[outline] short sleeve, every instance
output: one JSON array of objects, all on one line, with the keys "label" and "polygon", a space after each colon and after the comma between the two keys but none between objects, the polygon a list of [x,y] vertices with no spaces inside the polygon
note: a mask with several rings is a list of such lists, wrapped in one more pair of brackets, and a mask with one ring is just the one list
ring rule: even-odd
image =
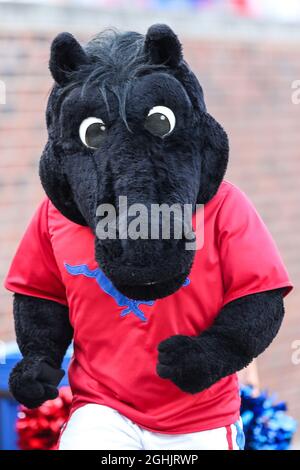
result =
[{"label": "short sleeve", "polygon": [[218,215],[218,239],[220,258],[222,269],[224,292],[224,304],[243,296],[279,288],[285,288],[284,296],[293,288],[289,276],[273,239],[261,218],[254,207],[245,194],[233,185],[230,185]]},{"label": "short sleeve", "polygon": [[53,252],[50,238],[48,230],[48,208],[49,200],[45,199],[41,204],[34,215],[20,243],[11,265],[4,284],[7,289],[16,293],[37,297],[50,300],[67,305],[65,290]]}]

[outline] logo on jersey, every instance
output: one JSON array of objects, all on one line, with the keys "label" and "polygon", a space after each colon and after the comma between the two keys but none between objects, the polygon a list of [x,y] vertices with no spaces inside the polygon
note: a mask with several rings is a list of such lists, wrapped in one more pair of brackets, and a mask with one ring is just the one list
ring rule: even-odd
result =
[{"label": "logo on jersey", "polygon": [[[154,305],[155,301],[153,300],[149,301],[145,300],[134,300],[129,298],[121,293],[115,288],[111,282],[99,268],[91,270],[86,264],[74,266],[64,263],[65,267],[68,273],[74,276],[78,275],[82,275],[91,278],[95,279],[98,285],[105,293],[109,295],[114,299],[118,306],[125,307],[119,316],[124,317],[132,313],[142,321],[147,321],[147,318],[144,313],[140,308],[141,305],[145,305],[150,306]],[[187,278],[183,285],[186,286],[191,282]]]}]

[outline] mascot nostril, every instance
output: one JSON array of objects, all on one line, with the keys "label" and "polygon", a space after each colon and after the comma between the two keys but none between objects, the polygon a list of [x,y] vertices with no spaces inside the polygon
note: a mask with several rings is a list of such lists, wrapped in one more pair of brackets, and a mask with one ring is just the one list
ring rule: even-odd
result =
[{"label": "mascot nostril", "polygon": [[283,298],[292,287],[272,238],[249,200],[237,187],[223,180],[228,160],[229,147],[226,133],[218,122],[207,112],[201,86],[184,58],[178,36],[166,25],[157,24],[150,27],[146,35],[105,31],[94,38],[84,48],[69,32],[58,35],[52,43],[49,67],[55,82],[47,106],[48,140],[40,161],[40,177],[47,196],[37,210],[19,246],[6,280],[6,287],[14,293],[14,314],[17,339],[23,358],[10,373],[10,390],[16,399],[31,409],[56,396],[63,372],[60,368],[65,353],[73,338],[74,356],[68,369],[73,396],[71,416],[60,438],[59,449],[234,449],[242,444],[239,410],[240,404],[236,373],[266,349],[278,332],[284,313]]}]

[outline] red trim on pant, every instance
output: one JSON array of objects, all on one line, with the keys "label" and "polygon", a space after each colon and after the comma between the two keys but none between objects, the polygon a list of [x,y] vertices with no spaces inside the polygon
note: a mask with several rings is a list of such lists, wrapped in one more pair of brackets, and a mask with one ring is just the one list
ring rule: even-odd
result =
[{"label": "red trim on pant", "polygon": [[233,450],[233,448],[232,433],[231,426],[226,426],[226,435],[228,446],[228,450]]}]

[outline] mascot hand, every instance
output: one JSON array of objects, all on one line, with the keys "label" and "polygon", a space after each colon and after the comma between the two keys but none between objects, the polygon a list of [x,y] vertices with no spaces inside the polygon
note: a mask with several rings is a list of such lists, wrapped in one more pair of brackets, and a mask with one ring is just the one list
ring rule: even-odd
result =
[{"label": "mascot hand", "polygon": [[64,371],[60,369],[56,369],[46,363],[44,358],[36,357],[25,357],[15,366],[10,375],[9,382],[9,387],[11,392],[17,401],[29,408],[35,408],[39,406],[47,400],[53,399],[58,396],[57,386],[64,375]]},{"label": "mascot hand", "polygon": [[170,380],[183,391],[193,394],[199,392],[212,385],[208,367],[206,354],[200,343],[199,338],[181,335],[175,335],[161,342],[158,347],[159,354],[158,358],[157,373],[161,378]]}]

